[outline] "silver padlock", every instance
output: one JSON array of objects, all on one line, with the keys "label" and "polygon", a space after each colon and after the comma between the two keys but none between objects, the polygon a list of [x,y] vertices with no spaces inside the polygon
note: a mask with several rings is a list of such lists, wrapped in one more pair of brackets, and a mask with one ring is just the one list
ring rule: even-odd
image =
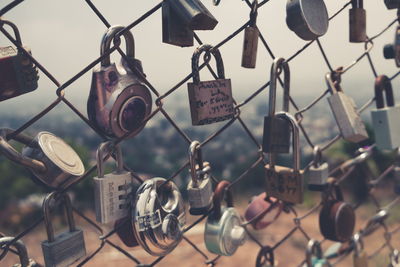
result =
[{"label": "silver padlock", "polygon": [[[113,172],[108,174],[104,174],[104,168],[103,164],[104,154],[106,151],[110,152],[113,148],[113,142],[104,142],[99,147],[97,151],[97,164],[98,176],[93,178],[94,182],[95,196],[95,202],[96,220],[99,222],[104,224],[112,222],[128,216],[130,204],[130,200],[129,196],[133,190],[134,183],[130,172],[124,170],[123,163],[122,152],[119,145],[115,145],[115,151],[117,162],[117,169]],[[139,185],[135,184],[137,189]]]},{"label": "silver padlock", "polygon": [[253,0],[251,8],[250,17],[250,21],[249,26],[245,28],[244,33],[244,37],[242,57],[242,61],[241,66],[247,68],[255,68],[256,64],[258,45],[259,31],[256,25],[257,16],[258,2],[257,0]]},{"label": "silver padlock", "polygon": [[328,101],[342,136],[346,141],[357,143],[368,139],[368,134],[365,128],[365,126],[356,107],[354,100],[350,97],[345,94],[344,93],[340,86],[340,76],[335,72],[326,74],[326,82],[330,91],[332,95],[328,97]]},{"label": "silver padlock", "polygon": [[69,227],[69,231],[59,234],[55,237],[50,215],[50,202],[56,197],[56,192],[52,192],[46,196],[43,202],[44,221],[48,239],[41,243],[45,263],[46,267],[65,267],[74,263],[86,255],[86,251],[83,233],[83,231],[75,227],[75,223],[73,217],[71,200],[67,194],[63,194],[64,205],[66,210],[68,223]]},{"label": "silver padlock", "polygon": [[313,163],[312,165],[306,173],[306,175],[308,179],[308,189],[312,191],[322,191],[325,187],[327,180],[329,176],[329,167],[327,162],[322,162],[322,154],[321,150],[318,146],[314,146],[313,155]]},{"label": "silver padlock", "polygon": [[[234,254],[238,247],[244,244],[247,235],[245,230],[241,225],[241,219],[237,211],[233,206],[233,198],[231,192],[227,189],[230,183],[226,180],[219,182],[215,190],[213,200],[213,212],[208,216],[204,233],[204,237],[206,248],[211,252],[219,255],[230,256]],[[227,207],[222,207],[222,202],[225,195],[227,199]]]},{"label": "silver padlock", "polygon": [[333,266],[329,263],[329,261],[323,257],[322,249],[319,242],[311,239],[308,243],[306,253],[306,263],[302,266],[305,267],[329,267]]},{"label": "silver padlock", "polygon": [[384,58],[387,59],[394,59],[397,67],[400,67],[400,26],[397,26],[395,33],[395,38],[394,43],[385,45],[383,50]]},{"label": "silver padlock", "polygon": [[[393,150],[400,146],[400,106],[395,106],[392,86],[389,78],[385,75],[381,75],[376,78],[375,83],[375,95],[376,109],[372,110],[371,114],[375,135],[375,139],[377,147],[381,149]],[[384,91],[386,95],[386,106],[383,95]]]},{"label": "silver padlock", "polygon": [[188,185],[187,190],[190,207],[189,214],[195,215],[199,215],[206,214],[211,206],[213,193],[211,180],[209,172],[211,168],[210,167],[208,162],[203,162],[202,155],[200,147],[200,143],[197,141],[193,141],[189,148],[189,158],[191,179]]},{"label": "silver padlock", "polygon": [[[29,258],[27,249],[22,240],[17,240],[12,244],[17,250],[20,263],[18,263],[11,266],[14,267],[42,267],[33,260]],[[13,240],[14,240],[14,237],[7,237],[5,236],[0,238],[0,248],[4,245],[6,245]]]},{"label": "silver padlock", "polygon": [[183,229],[185,222],[185,211],[184,202],[178,188],[173,182],[160,177],[156,177],[145,181],[139,188],[136,193],[136,197],[132,198],[132,206],[135,207],[132,214],[133,230],[137,242],[150,254],[156,256],[162,256],[168,254],[178,245],[182,238],[183,234]]},{"label": "silver padlock", "polygon": [[399,251],[395,249],[395,251],[394,249],[390,255],[390,262],[389,267],[400,267],[400,253]]}]

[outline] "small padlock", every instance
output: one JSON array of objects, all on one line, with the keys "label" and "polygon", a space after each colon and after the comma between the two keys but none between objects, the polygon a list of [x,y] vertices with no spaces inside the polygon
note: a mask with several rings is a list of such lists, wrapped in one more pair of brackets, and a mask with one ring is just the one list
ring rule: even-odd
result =
[{"label": "small padlock", "polygon": [[395,251],[394,249],[390,255],[390,263],[388,267],[400,267],[400,253],[399,251],[395,249]]},{"label": "small padlock", "polygon": [[261,248],[257,256],[256,261],[256,267],[273,267],[275,266],[275,262],[273,250],[270,246],[265,246]]},{"label": "small padlock", "polygon": [[[22,49],[17,48],[10,46],[6,47],[0,47],[0,101],[2,101],[33,91],[38,88],[38,79],[39,79],[37,67],[33,63],[30,58],[26,56]],[[14,32],[16,42],[27,51],[31,54],[30,48],[22,45],[22,43],[19,31],[16,25],[9,21],[0,19],[0,28],[5,24],[10,26]]]},{"label": "small padlock", "polygon": [[360,234],[359,235],[358,233],[353,236],[353,240],[352,240],[354,248],[353,261],[353,266],[356,267],[368,267],[368,256],[365,251],[364,248],[363,242],[362,242]]},{"label": "small padlock", "polygon": [[340,131],[343,138],[348,141],[357,143],[368,139],[368,134],[365,128],[365,126],[356,107],[354,100],[343,92],[342,88],[340,86],[340,76],[337,76],[338,73],[334,72],[335,73],[328,73],[326,76],[326,82],[330,91],[332,95],[328,97],[328,101]]},{"label": "small padlock", "polygon": [[300,151],[299,130],[298,125],[294,117],[288,113],[284,112],[280,112],[274,115],[281,119],[285,119],[291,125],[293,153],[293,168],[291,168],[280,166],[275,166],[275,154],[270,152],[269,160],[269,164],[265,165],[266,185],[266,191],[269,196],[274,197],[286,202],[293,203],[303,203],[303,186],[304,182],[303,175],[303,170],[300,170]]},{"label": "small padlock", "polygon": [[349,11],[349,26],[350,24],[349,33],[349,38],[350,42],[354,43],[365,42],[367,38],[366,31],[366,11],[363,7],[363,0],[352,0],[352,7]]},{"label": "small padlock", "polygon": [[[97,164],[98,176],[93,178],[94,182],[94,188],[96,220],[101,223],[106,224],[128,216],[130,205],[130,199],[129,195],[139,187],[138,183],[134,184],[132,177],[130,172],[124,170],[123,164],[122,151],[119,145],[115,145],[115,151],[117,162],[117,169],[113,172],[108,174],[104,174],[104,165],[103,167],[104,152],[112,150],[113,143],[109,141],[101,144],[98,148],[96,157],[97,159]],[[132,189],[135,185],[136,189]]]},{"label": "small padlock", "polygon": [[243,49],[242,56],[242,61],[241,66],[247,68],[255,68],[256,64],[257,54],[258,43],[259,31],[256,25],[257,16],[258,0],[253,0],[250,15],[250,21],[249,26],[245,28],[244,35]]},{"label": "small padlock", "polygon": [[187,188],[188,198],[190,206],[189,214],[195,215],[199,215],[206,214],[210,208],[212,204],[212,197],[213,195],[211,179],[209,174],[210,168],[209,163],[202,160],[202,155],[200,147],[200,143],[197,141],[193,141],[189,148],[189,158],[191,179],[189,183]]},{"label": "small padlock", "polygon": [[312,191],[322,191],[325,187],[327,180],[329,176],[329,167],[327,162],[322,162],[322,154],[321,150],[318,146],[314,146],[313,155],[313,163],[310,167],[306,173],[306,177],[308,178],[308,189]]},{"label": "small padlock", "polygon": [[[20,263],[18,263],[11,266],[14,267],[41,267],[41,265],[36,263],[35,261],[29,258],[27,249],[25,245],[22,241],[23,240],[17,240],[12,244],[17,250]],[[0,238],[0,248],[1,246],[6,245],[13,240],[14,240],[14,237],[10,237],[4,236]]]},{"label": "small padlock", "polygon": [[[196,49],[192,57],[192,67],[193,83],[188,83],[188,91],[192,121],[192,125],[200,125],[209,124],[233,118],[235,114],[235,110],[233,105],[233,101],[231,83],[231,79],[225,79],[224,68],[223,62],[219,50],[207,44],[204,44]],[[212,54],[216,61],[218,76],[218,80],[204,81],[200,81],[199,72],[199,58],[202,52],[206,52],[206,55]]]},{"label": "small padlock", "polygon": [[387,9],[398,9],[400,6],[400,0],[384,0],[384,2],[386,6]]},{"label": "small padlock", "polygon": [[308,243],[306,253],[306,263],[302,266],[305,267],[330,267],[331,265],[327,259],[323,257],[322,249],[320,244],[318,241],[314,240],[311,239]]},{"label": "small padlock", "polygon": [[[215,190],[213,200],[213,212],[208,216],[204,233],[205,244],[207,249],[211,252],[219,255],[230,256],[234,254],[238,247],[244,244],[247,235],[245,230],[241,225],[241,219],[239,214],[233,206],[233,198],[231,193],[228,188],[231,182],[224,180],[219,182]],[[222,207],[222,201],[226,196],[227,207]]]},{"label": "small padlock", "polygon": [[387,59],[394,59],[397,67],[400,67],[400,26],[397,26],[395,33],[395,39],[393,44],[389,44],[385,45],[383,50],[384,58]]},{"label": "small padlock", "polygon": [[156,177],[145,181],[138,189],[136,193],[136,197],[132,197],[132,207],[135,207],[132,216],[133,229],[137,242],[150,254],[156,256],[162,256],[171,252],[179,243],[182,239],[183,235],[183,229],[185,222],[185,211],[184,202],[178,188],[173,182],[160,177]]},{"label": "small padlock", "polygon": [[273,62],[271,69],[270,79],[269,102],[268,106],[269,110],[268,115],[264,117],[264,125],[262,149],[266,153],[289,153],[290,145],[290,124],[285,119],[279,118],[275,115],[276,94],[277,80],[280,72],[283,70],[284,74],[284,83],[283,87],[284,91],[283,98],[283,104],[282,111],[289,112],[290,84],[290,72],[288,63],[282,58],[276,58]]},{"label": "small padlock", "polygon": [[43,205],[44,221],[48,239],[41,243],[45,263],[46,267],[63,267],[71,265],[86,255],[86,251],[83,233],[83,231],[75,227],[75,223],[73,217],[71,200],[67,194],[63,194],[64,205],[66,210],[68,223],[69,227],[69,231],[60,234],[54,237],[54,232],[50,216],[50,201],[52,201],[57,194],[53,192],[47,195],[44,200]]},{"label": "small padlock", "polygon": [[[135,58],[134,40],[131,31],[125,31],[123,35],[126,42],[126,53],[128,60],[121,58],[120,64],[110,63],[110,56],[106,56],[101,62],[101,66],[93,69],[92,82],[87,105],[87,109],[89,120],[93,123],[97,130],[110,137],[117,138],[124,136],[128,138],[132,137],[139,133],[145,126],[144,120],[151,112],[152,101],[150,91],[145,85],[141,78],[132,71],[132,66],[144,76],[141,61]],[[100,56],[104,56],[111,46],[111,41],[125,28],[122,26],[112,26],[107,30],[102,39]]]},{"label": "small padlock", "polygon": [[[375,97],[376,105],[377,109],[372,110],[371,114],[375,135],[375,139],[377,147],[381,149],[393,150],[400,146],[400,123],[399,119],[400,115],[400,106],[395,106],[392,86],[389,78],[385,75],[381,75],[376,78],[375,83]],[[384,102],[383,91],[386,95],[386,107]]]}]

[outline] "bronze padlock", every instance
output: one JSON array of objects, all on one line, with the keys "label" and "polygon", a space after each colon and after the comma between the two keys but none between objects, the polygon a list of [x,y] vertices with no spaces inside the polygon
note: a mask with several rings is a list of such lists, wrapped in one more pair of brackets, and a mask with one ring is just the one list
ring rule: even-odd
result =
[{"label": "bronze padlock", "polygon": [[354,43],[365,42],[367,38],[366,31],[366,11],[363,7],[363,0],[353,0],[352,3],[352,7],[349,11],[349,22],[350,26],[349,31],[349,38],[350,42]]},{"label": "bronze padlock", "polygon": [[246,27],[244,34],[243,50],[242,55],[242,61],[241,65],[245,68],[255,68],[256,64],[257,54],[258,43],[259,31],[256,25],[258,2],[257,0],[254,0],[251,8],[250,17],[250,22],[248,27]]}]

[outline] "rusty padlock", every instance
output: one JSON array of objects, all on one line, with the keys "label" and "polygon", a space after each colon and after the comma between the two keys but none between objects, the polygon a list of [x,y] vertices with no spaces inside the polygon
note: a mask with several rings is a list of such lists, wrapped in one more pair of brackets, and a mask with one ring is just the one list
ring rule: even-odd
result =
[{"label": "rusty padlock", "polygon": [[352,0],[352,7],[349,11],[349,38],[350,42],[354,43],[365,42],[367,38],[366,31],[366,11],[363,7],[363,0]]},{"label": "rusty padlock", "polygon": [[249,26],[245,28],[244,35],[243,49],[242,56],[242,61],[241,66],[247,68],[255,68],[256,64],[257,54],[258,43],[259,31],[256,25],[258,4],[258,0],[253,0],[251,8],[250,17],[250,21]]}]

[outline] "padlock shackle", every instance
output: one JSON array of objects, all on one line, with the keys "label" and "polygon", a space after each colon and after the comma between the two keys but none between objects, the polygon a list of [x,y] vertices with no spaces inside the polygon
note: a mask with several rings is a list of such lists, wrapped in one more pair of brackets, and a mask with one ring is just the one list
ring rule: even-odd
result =
[{"label": "padlock shackle", "polygon": [[[102,38],[100,49],[100,55],[102,56],[109,50],[111,46],[111,42],[116,38],[118,38],[114,40],[120,42],[120,37],[119,32],[125,29],[125,27],[120,25],[114,25],[109,28],[105,33]],[[129,57],[134,58],[135,56],[135,47],[134,38],[132,34],[129,30],[125,30],[123,34],[125,40],[126,48],[126,55]],[[101,62],[101,66],[105,67],[110,65],[111,64],[110,59],[110,55],[107,55]]]},{"label": "padlock shackle", "polygon": [[[20,33],[17,26],[13,23],[11,21],[5,20],[0,18],[0,27],[2,27],[4,23],[5,24],[11,27],[14,33],[17,44],[21,46],[22,48],[22,42],[21,38]],[[20,49],[18,48],[17,48],[18,50]]]},{"label": "padlock shackle", "polygon": [[280,73],[283,69],[284,74],[284,78],[283,87],[284,91],[283,98],[283,106],[282,110],[286,112],[290,111],[289,110],[290,92],[290,71],[288,63],[286,62],[284,58],[275,58],[271,67],[270,77],[269,94],[269,116],[273,117],[275,115],[276,95],[277,81]]},{"label": "padlock shackle", "polygon": [[194,187],[198,187],[199,181],[200,181],[202,177],[198,177],[196,169],[196,164],[198,164],[199,168],[199,170],[203,170],[203,164],[202,153],[200,147],[200,143],[197,141],[193,141],[190,146],[189,149],[189,160],[191,176],[192,182]]},{"label": "padlock shackle", "polygon": [[315,147],[314,145],[313,154],[313,167],[317,168],[321,166],[322,158],[322,151],[320,147],[316,145]]},{"label": "padlock shackle", "polygon": [[116,156],[116,163],[117,169],[116,173],[122,173],[124,169],[123,164],[122,150],[120,146],[118,145],[114,145],[112,141],[108,141],[101,143],[97,150],[96,155],[97,166],[98,178],[104,178],[104,162],[105,154],[115,152]]},{"label": "padlock shackle", "polygon": [[334,71],[327,73],[325,76],[326,83],[330,92],[332,94],[336,93],[340,91],[343,91],[340,85],[341,80],[340,75],[340,73],[336,71]]},{"label": "padlock shackle", "polygon": [[212,213],[215,218],[219,218],[222,216],[221,205],[224,198],[226,196],[227,207],[233,207],[233,196],[231,191],[229,190],[230,182],[226,180],[221,180],[217,185],[214,192],[213,201],[213,213]]},{"label": "padlock shackle", "polygon": [[353,8],[363,8],[363,0],[351,0],[352,9]]},{"label": "padlock shackle", "polygon": [[[21,267],[28,267],[29,265],[29,258],[26,246],[25,245],[22,241],[23,240],[18,239],[17,241],[13,242],[14,243],[10,246],[14,246],[17,249],[19,258],[20,260]],[[4,246],[2,245],[7,245],[14,240],[14,237],[5,236],[0,238],[0,247]]]},{"label": "padlock shackle", "polygon": [[306,261],[307,267],[313,267],[312,262],[312,256],[314,256],[318,259],[323,259],[323,255],[321,246],[319,242],[315,240],[311,239],[308,243],[306,251]]},{"label": "padlock shackle", "polygon": [[[263,267],[266,262],[271,266],[275,266],[274,255],[273,250],[269,245],[262,247],[259,252],[256,259],[256,267]],[[265,261],[262,260],[266,259],[265,260]]]},{"label": "padlock shackle", "polygon": [[215,48],[212,46],[208,44],[204,44],[195,49],[192,58],[192,69],[193,83],[195,84],[199,84],[200,82],[199,67],[199,61],[200,55],[204,52],[207,54],[205,55],[209,54],[213,55],[216,61],[218,79],[225,79],[224,65],[223,62],[219,49]]},{"label": "padlock shackle", "polygon": [[393,90],[390,78],[385,75],[379,75],[375,80],[375,98],[377,110],[385,107],[383,92],[385,92],[386,98],[386,106],[389,107],[393,107],[395,104],[394,99]]},{"label": "padlock shackle", "polygon": [[251,27],[256,27],[257,18],[258,14],[258,0],[253,0],[253,2],[251,6],[250,16],[249,25]]},{"label": "padlock shackle", "polygon": [[[13,134],[14,130],[7,128],[0,128],[0,152],[9,159],[14,162],[18,164],[28,168],[36,172],[42,173],[46,172],[47,169],[44,163],[41,161],[24,156],[13,147],[11,145],[8,141],[7,135]],[[34,138],[28,136],[21,133],[20,132],[17,136],[13,137],[13,139],[27,146],[33,147],[38,145],[34,140]]]}]

